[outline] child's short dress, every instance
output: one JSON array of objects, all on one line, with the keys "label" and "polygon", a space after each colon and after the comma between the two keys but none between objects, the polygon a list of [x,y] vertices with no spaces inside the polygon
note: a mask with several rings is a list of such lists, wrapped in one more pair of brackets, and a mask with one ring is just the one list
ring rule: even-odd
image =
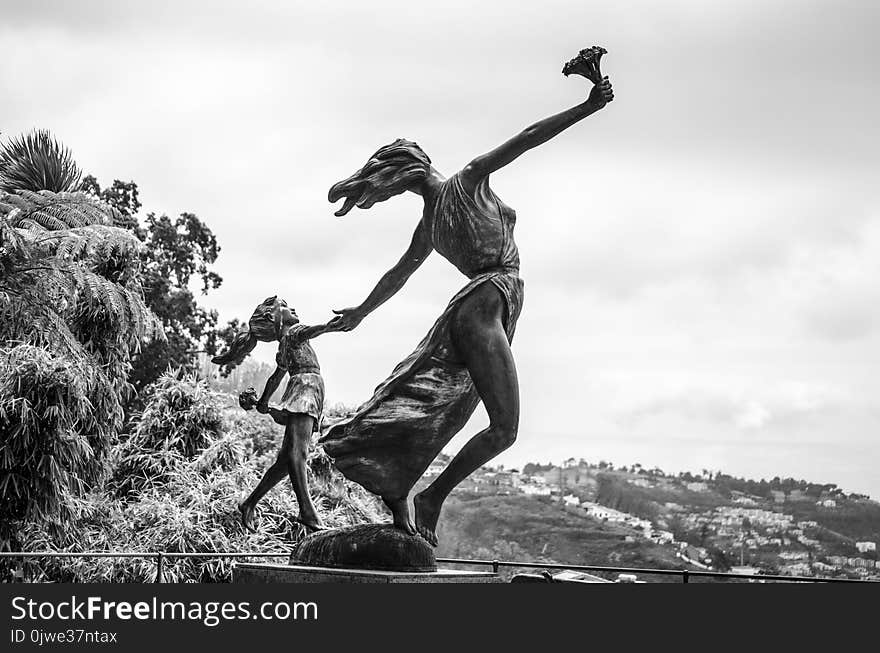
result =
[{"label": "child's short dress", "polygon": [[292,414],[307,414],[314,418],[314,431],[319,430],[323,408],[325,389],[316,355],[308,340],[302,339],[301,334],[305,327],[301,325],[294,325],[281,340],[276,358],[277,366],[288,371],[289,380],[278,408]]}]

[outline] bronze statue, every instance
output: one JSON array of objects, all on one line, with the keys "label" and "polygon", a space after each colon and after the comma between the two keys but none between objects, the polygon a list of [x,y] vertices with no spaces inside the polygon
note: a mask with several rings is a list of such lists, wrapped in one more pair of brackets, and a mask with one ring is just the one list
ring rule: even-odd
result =
[{"label": "bronze statue", "polygon": [[[241,406],[247,410],[254,408],[261,413],[270,415],[277,423],[285,427],[283,443],[276,460],[265,473],[257,487],[239,506],[242,524],[247,530],[255,531],[253,523],[256,506],[262,497],[286,476],[290,478],[299,506],[299,517],[294,519],[313,532],[324,528],[309,495],[306,460],[312,433],[318,430],[322,414],[324,398],[324,384],[317,357],[308,340],[335,329],[327,325],[307,326],[300,324],[296,313],[283,300],[273,296],[263,301],[254,311],[248,323],[248,328],[236,335],[227,352],[212,359],[213,364],[238,366],[259,342],[279,342],[275,371],[266,382],[265,388],[258,399],[253,388],[242,393],[239,399]],[[287,374],[289,379],[280,405],[270,407],[268,402]]]},{"label": "bronze statue", "polygon": [[[593,78],[594,86],[585,102],[536,123],[493,150],[474,159],[446,180],[416,143],[401,139],[379,149],[358,172],[330,187],[329,202],[346,199],[335,215],[343,216],[356,206],[363,209],[407,191],[421,195],[425,206],[408,249],[359,306],[340,310],[327,327],[348,332],[395,294],[434,249],[471,279],[454,297],[417,348],[391,374],[352,418],[332,426],[320,441],[342,474],[380,496],[392,512],[395,526],[437,545],[436,526],[445,498],[467,476],[513,444],[518,432],[519,395],[516,369],[510,346],[523,301],[523,283],[519,277],[519,255],[513,236],[516,213],[491,191],[488,176],[600,109],[613,99],[611,82],[599,73],[598,62],[604,49],[584,49],[563,71]],[[481,399],[491,420],[488,427],[473,437],[431,484],[414,498],[415,522],[411,519],[407,501],[411,489],[445,444],[463,427]]]}]

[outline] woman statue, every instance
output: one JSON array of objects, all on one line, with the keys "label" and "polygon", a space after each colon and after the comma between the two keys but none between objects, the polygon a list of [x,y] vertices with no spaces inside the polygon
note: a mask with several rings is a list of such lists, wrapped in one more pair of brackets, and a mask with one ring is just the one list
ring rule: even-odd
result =
[{"label": "woman statue", "polygon": [[[378,150],[358,172],[330,188],[329,201],[347,198],[336,216],[343,216],[355,206],[364,209],[408,190],[423,197],[424,209],[408,249],[359,306],[340,310],[328,326],[347,332],[398,291],[434,249],[471,279],[454,297],[414,352],[402,361],[354,416],[331,427],[320,441],[342,474],[381,497],[392,513],[395,526],[411,534],[418,533],[433,546],[437,546],[436,526],[445,498],[464,478],[512,445],[517,435],[519,416],[518,379],[510,344],[523,302],[523,283],[518,275],[519,257],[513,234],[516,215],[490,189],[488,176],[600,109],[614,98],[609,78],[597,77],[587,101],[536,123],[493,150],[478,157],[446,180],[416,143],[400,139]],[[445,444],[464,426],[481,399],[490,419],[489,426],[474,436],[431,484],[414,498],[415,524],[411,518],[407,503],[409,492]]]}]

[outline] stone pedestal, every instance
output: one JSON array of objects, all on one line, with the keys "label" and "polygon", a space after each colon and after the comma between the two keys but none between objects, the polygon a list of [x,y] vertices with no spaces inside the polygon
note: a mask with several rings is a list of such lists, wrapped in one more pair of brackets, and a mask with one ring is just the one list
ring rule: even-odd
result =
[{"label": "stone pedestal", "polygon": [[246,563],[237,564],[233,571],[233,582],[254,584],[261,583],[493,583],[502,581],[496,573],[438,569],[432,548],[420,537],[409,535],[389,524],[365,524],[317,532],[305,538],[294,545],[287,565]]},{"label": "stone pedestal", "polygon": [[232,582],[253,584],[270,583],[460,583],[498,583],[503,581],[497,574],[490,572],[479,572],[442,569],[426,572],[408,572],[318,567],[312,566],[242,563],[234,565]]},{"label": "stone pedestal", "polygon": [[407,534],[390,524],[364,524],[317,532],[296,543],[291,552],[288,564],[306,567],[312,567],[402,572],[435,572],[437,568],[432,548],[420,537]]}]

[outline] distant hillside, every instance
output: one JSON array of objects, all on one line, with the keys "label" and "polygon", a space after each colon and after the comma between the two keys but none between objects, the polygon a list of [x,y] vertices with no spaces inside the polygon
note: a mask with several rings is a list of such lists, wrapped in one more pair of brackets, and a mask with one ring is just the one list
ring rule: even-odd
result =
[{"label": "distant hillside", "polygon": [[[623,567],[681,568],[683,564],[722,572],[749,565],[771,574],[831,576],[880,580],[880,504],[864,495],[844,492],[834,484],[791,479],[749,480],[707,470],[697,475],[686,472],[672,475],[636,464],[629,467],[570,459],[560,466],[528,464],[522,470],[482,467],[457,488],[446,505],[440,524],[440,557],[535,561]],[[437,460],[421,483],[441,472],[447,460]]]},{"label": "distant hillside", "polygon": [[438,557],[444,557],[555,562],[566,564],[641,567],[683,568],[682,564],[669,549],[640,540],[635,530],[622,525],[602,522],[590,518],[580,511],[566,509],[548,497],[533,497],[521,495],[504,495],[482,496],[472,494],[456,493],[446,502],[439,528],[440,544],[436,552]]}]

